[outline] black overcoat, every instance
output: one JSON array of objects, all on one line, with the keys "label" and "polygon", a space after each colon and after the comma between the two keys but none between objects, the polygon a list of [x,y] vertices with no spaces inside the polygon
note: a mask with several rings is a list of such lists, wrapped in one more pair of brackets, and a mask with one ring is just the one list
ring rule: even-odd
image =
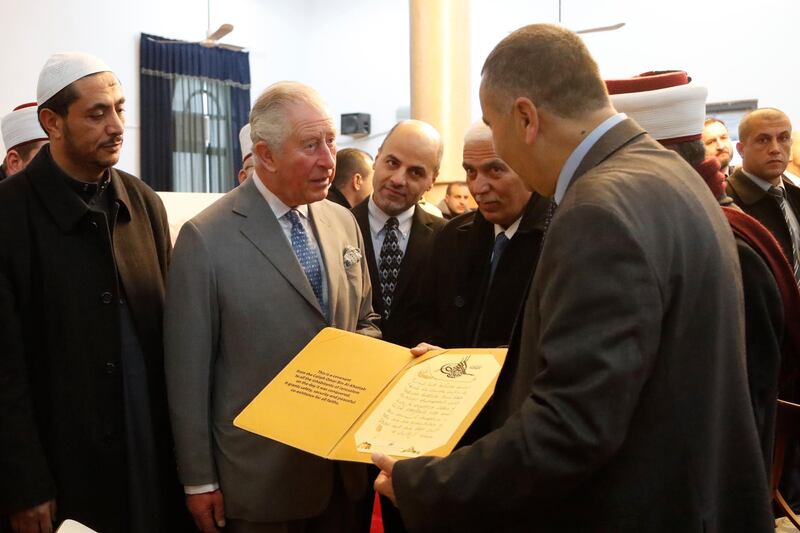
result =
[{"label": "black overcoat", "polygon": [[171,247],[166,212],[159,198],[146,184],[126,173],[111,168],[111,213],[117,212],[115,224],[107,224],[104,213],[90,209],[70,187],[45,146],[25,170],[0,183],[0,420],[0,515],[56,498],[59,518],[75,518],[102,532],[126,531],[128,522],[128,479],[120,352],[120,300],[125,297],[145,357],[152,417],[158,451],[154,457],[167,494],[179,493],[168,423],[163,372],[162,315],[165,276]]}]

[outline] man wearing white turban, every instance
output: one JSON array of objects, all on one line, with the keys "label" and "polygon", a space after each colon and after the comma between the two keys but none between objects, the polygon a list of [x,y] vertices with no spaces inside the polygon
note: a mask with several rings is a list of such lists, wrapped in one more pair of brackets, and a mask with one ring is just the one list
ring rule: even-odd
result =
[{"label": "man wearing white turban", "polygon": [[10,113],[2,118],[0,122],[0,129],[2,133],[3,142],[6,148],[6,154],[3,162],[0,166],[0,181],[22,170],[33,158],[42,146],[47,143],[47,137],[38,121],[36,103],[32,102],[18,106]]}]

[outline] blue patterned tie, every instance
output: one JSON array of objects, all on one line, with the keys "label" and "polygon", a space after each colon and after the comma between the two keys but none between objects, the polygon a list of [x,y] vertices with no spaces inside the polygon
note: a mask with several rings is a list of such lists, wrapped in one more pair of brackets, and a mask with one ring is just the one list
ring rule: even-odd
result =
[{"label": "blue patterned tie", "polygon": [[291,209],[285,216],[292,223],[291,232],[291,244],[295,254],[299,262],[302,267],[316,297],[320,305],[320,309],[325,313],[325,308],[323,304],[322,283],[322,274],[315,246],[309,240],[304,227],[300,220],[299,212],[295,209]]},{"label": "blue patterned tie", "polygon": [[388,319],[390,314],[393,297],[393,293],[396,287],[399,274],[400,265],[402,261],[403,253],[398,240],[399,224],[396,217],[390,217],[387,221],[384,228],[384,239],[381,247],[379,261],[379,271],[381,291],[381,296],[384,307],[383,312],[383,318]]}]

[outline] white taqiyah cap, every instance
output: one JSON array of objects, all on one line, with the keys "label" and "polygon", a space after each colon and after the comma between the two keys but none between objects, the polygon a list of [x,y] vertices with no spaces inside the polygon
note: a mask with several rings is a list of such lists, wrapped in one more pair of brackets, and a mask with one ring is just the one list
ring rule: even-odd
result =
[{"label": "white taqiyah cap", "polygon": [[239,137],[241,149],[242,162],[244,162],[247,158],[252,156],[252,140],[250,135],[251,127],[249,123],[240,130]]},{"label": "white taqiyah cap", "polygon": [[36,103],[32,102],[17,106],[13,111],[2,118],[1,125],[3,142],[7,150],[11,149],[23,144],[35,141],[44,140],[48,138],[38,122]]},{"label": "white taqiyah cap", "polygon": [[683,71],[663,71],[645,73],[632,78],[617,80],[605,80],[615,110],[625,113],[655,138],[663,144],[667,144],[700,139],[706,114],[705,105],[708,92],[707,88],[691,83],[691,78]]},{"label": "white taqiyah cap", "polygon": [[70,84],[86,76],[97,73],[112,71],[101,59],[91,55],[79,52],[55,54],[48,59],[40,73],[37,88],[37,102],[40,106]]}]

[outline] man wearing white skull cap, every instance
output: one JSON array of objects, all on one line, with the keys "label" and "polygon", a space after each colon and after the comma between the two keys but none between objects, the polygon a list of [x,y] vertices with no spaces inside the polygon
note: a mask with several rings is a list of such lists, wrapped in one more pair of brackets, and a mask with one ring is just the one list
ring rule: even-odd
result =
[{"label": "man wearing white skull cap", "polygon": [[22,170],[33,158],[47,141],[47,136],[42,129],[38,121],[35,101],[18,106],[10,113],[4,116],[0,122],[0,129],[2,133],[3,142],[6,148],[6,154],[0,169],[0,181]]},{"label": "man wearing white skull cap", "polygon": [[50,141],[25,169],[0,183],[0,341],[0,425],[0,514],[8,515],[14,532],[51,532],[55,521],[71,517],[103,533],[173,532],[183,530],[181,496],[175,472],[164,387],[161,325],[164,279],[171,249],[166,212],[157,195],[137,178],[115,168],[123,144],[125,99],[118,79],[100,59],[80,52],[50,56],[41,72],[37,89],[38,119]]},{"label": "man wearing white skull cap", "polygon": [[252,175],[254,170],[254,163],[252,151],[251,127],[249,123],[243,126],[239,134],[242,158],[242,167],[239,172],[237,178],[239,184],[243,183],[246,179]]}]

